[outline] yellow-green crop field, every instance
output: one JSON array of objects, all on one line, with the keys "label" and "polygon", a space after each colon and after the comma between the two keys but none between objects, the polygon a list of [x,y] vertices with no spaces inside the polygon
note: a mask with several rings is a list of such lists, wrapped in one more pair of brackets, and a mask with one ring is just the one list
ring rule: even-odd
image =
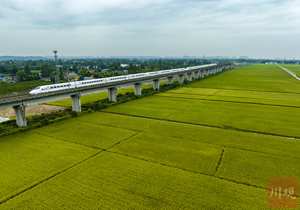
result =
[{"label": "yellow-green crop field", "polygon": [[268,179],[275,177],[294,177],[300,181],[300,82],[275,65],[256,64],[238,69],[231,70],[207,79],[151,96],[134,100],[94,112],[21,133],[0,138],[0,187],[0,209],[162,209],[270,209],[268,205]]}]

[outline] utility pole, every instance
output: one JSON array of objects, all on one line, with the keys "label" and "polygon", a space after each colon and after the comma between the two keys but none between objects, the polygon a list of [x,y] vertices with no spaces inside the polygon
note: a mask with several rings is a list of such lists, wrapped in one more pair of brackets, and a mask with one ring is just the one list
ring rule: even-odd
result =
[{"label": "utility pole", "polygon": [[53,50],[55,61],[56,71],[55,82],[56,84],[59,83],[59,75],[57,63],[57,53],[58,51],[57,50]]}]

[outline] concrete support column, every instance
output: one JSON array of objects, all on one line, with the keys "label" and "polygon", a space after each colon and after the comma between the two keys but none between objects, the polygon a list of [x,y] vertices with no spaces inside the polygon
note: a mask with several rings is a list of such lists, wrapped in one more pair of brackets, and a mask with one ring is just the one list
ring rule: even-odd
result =
[{"label": "concrete support column", "polygon": [[187,73],[187,79],[188,81],[192,81],[192,73]]},{"label": "concrete support column", "polygon": [[194,74],[194,78],[197,79],[199,78],[199,71],[195,71]]},{"label": "concrete support column", "polygon": [[173,76],[169,77],[167,77],[167,79],[168,83],[166,84],[170,85],[173,84]]},{"label": "concrete support column", "polygon": [[183,83],[184,79],[184,75],[182,74],[183,75],[178,75],[178,77],[179,83]]},{"label": "concrete support column", "polygon": [[81,112],[81,95],[79,92],[78,94],[72,95],[71,94],[72,104],[72,110],[77,112]]},{"label": "concrete support column", "polygon": [[13,107],[15,112],[17,124],[19,127],[26,126],[27,126],[27,121],[25,113],[25,110],[26,106],[24,105],[17,105],[19,106],[15,106]]},{"label": "concrete support column", "polygon": [[142,93],[141,89],[142,83],[134,83],[135,95],[141,95],[141,91]]},{"label": "concrete support column", "polygon": [[209,74],[209,70],[207,68],[205,71],[205,76],[208,76]]},{"label": "concrete support column", "polygon": [[155,90],[159,90],[159,79],[155,79],[154,81],[153,79],[153,89]]},{"label": "concrete support column", "polygon": [[116,94],[117,92],[117,87],[111,87],[113,88],[108,88],[109,96],[109,101],[111,101],[116,102],[117,100]]},{"label": "concrete support column", "polygon": [[201,71],[200,72],[200,77],[203,78],[204,76],[205,71],[203,70]]}]

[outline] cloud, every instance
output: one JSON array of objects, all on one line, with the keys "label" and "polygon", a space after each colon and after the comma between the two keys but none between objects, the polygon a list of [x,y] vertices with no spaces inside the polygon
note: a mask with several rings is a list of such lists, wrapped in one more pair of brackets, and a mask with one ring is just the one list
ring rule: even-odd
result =
[{"label": "cloud", "polygon": [[[15,40],[11,39],[19,34],[26,35],[27,40],[39,40],[41,45],[50,39],[54,39],[64,43],[68,40],[68,47],[77,42],[82,44],[82,48],[88,50],[94,43],[98,43],[97,48],[112,46],[116,44],[124,47],[127,51],[140,52],[140,47],[144,42],[149,48],[164,50],[164,54],[168,54],[166,49],[174,47],[169,51],[171,55],[175,48],[178,52],[181,48],[186,55],[190,51],[197,52],[198,48],[205,49],[213,54],[213,50],[225,52],[225,50],[220,50],[218,46],[222,46],[227,50],[231,47],[240,51],[243,45],[243,49],[250,48],[258,43],[262,45],[270,40],[279,43],[288,37],[300,35],[300,0],[287,0],[283,1],[275,0],[187,0],[87,0],[0,0],[0,24],[3,38],[5,34],[8,43],[13,44]],[[294,39],[289,39],[300,47],[300,42]],[[18,44],[22,46],[22,40]],[[104,44],[101,40],[106,40]]]}]

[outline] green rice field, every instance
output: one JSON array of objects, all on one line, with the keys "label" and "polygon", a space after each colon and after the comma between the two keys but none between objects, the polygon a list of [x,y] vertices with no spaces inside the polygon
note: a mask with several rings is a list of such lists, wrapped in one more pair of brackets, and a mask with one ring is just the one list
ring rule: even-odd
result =
[{"label": "green rice field", "polygon": [[[161,93],[141,98],[104,109],[99,112],[89,113],[29,131],[0,138],[0,187],[0,210],[15,209],[195,209],[270,209],[268,205],[268,179],[275,177],[293,177],[300,180],[300,82],[275,65],[256,64],[251,66],[230,70],[215,76]],[[92,102],[97,98],[101,98],[100,94],[89,95]],[[52,103],[61,104],[66,102],[59,101]]]}]

